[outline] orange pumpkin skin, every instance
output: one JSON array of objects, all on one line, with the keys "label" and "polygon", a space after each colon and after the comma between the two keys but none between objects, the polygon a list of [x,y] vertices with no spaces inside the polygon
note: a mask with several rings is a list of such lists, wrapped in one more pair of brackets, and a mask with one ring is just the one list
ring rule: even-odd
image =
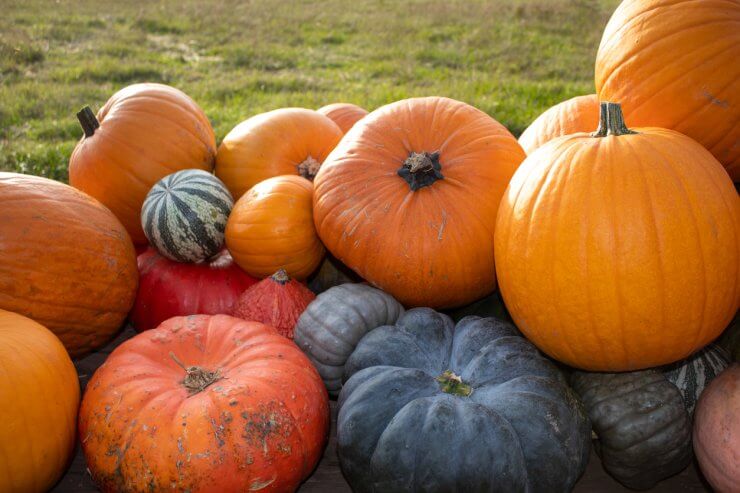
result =
[{"label": "orange pumpkin skin", "polygon": [[[464,305],[491,292],[496,284],[492,252],[495,220],[498,204],[511,176],[526,155],[507,129],[480,110],[461,102],[441,97],[407,99],[381,107],[358,122],[326,160],[314,182],[314,219],[320,238],[333,255],[372,284],[384,290],[406,305],[440,308]],[[421,185],[427,180],[437,180],[427,185]]]},{"label": "orange pumpkin skin", "polygon": [[245,192],[258,183],[269,178],[281,175],[299,175],[312,179],[317,169],[340,140],[343,134],[337,125],[329,118],[315,111],[302,108],[283,108],[254,116],[241,123],[229,132],[219,146],[216,161],[216,175],[225,183],[235,200],[239,199]]},{"label": "orange pumpkin skin", "polygon": [[44,327],[30,319],[11,312],[0,310],[0,360],[3,370],[0,388],[0,457],[0,491],[7,493],[47,492],[63,474],[73,454],[75,442],[76,419],[80,396],[79,383],[76,371],[64,347],[56,336]]},{"label": "orange pumpkin skin", "polygon": [[599,100],[595,94],[575,97],[554,105],[536,118],[518,139],[519,143],[528,155],[547,142],[558,137],[580,132],[590,132],[597,127],[599,120]]},{"label": "orange pumpkin skin", "polygon": [[190,491],[194,493],[241,491],[279,492],[292,491],[309,475],[321,456],[329,428],[328,396],[319,375],[297,346],[268,326],[223,315],[194,315],[172,318],[156,328],[138,335],[119,346],[93,376],[87,387],[79,413],[79,436],[91,475],[103,492]]},{"label": "orange pumpkin skin", "polygon": [[118,331],[133,304],[138,284],[138,272],[134,247],[125,229],[112,213],[93,198],[67,185],[40,177],[0,172],[0,308],[20,313],[42,324],[58,336],[73,358],[80,356],[103,345]]},{"label": "orange pumpkin skin", "polygon": [[69,183],[99,200],[116,215],[126,228],[135,244],[146,245],[147,241],[142,229],[140,215],[144,198],[154,184],[165,176],[182,169],[195,168],[209,171],[213,169],[216,149],[214,132],[207,118],[199,106],[183,92],[162,84],[144,83],[129,86],[114,94],[100,110],[97,116],[100,126],[91,137],[84,136],[73,151],[69,164]]},{"label": "orange pumpkin skin", "polygon": [[593,371],[629,371],[666,364],[685,358],[717,337],[737,310],[740,292],[740,200],[724,170],[712,155],[690,138],[668,129],[636,128],[638,133],[597,138],[583,133],[555,139],[530,155],[515,174],[501,203],[496,227],[495,256],[501,292],[514,321],[523,333],[548,355],[569,365]]},{"label": "orange pumpkin skin", "polygon": [[253,277],[264,278],[271,275],[280,269],[284,269],[290,276],[303,281],[316,269],[323,259],[325,250],[314,228],[312,205],[313,186],[307,179],[293,175],[286,175],[265,180],[253,187],[235,204],[226,226],[225,235],[227,247],[236,263],[245,271]]},{"label": "orange pumpkin skin", "polygon": [[349,103],[334,103],[322,107],[317,110],[320,113],[328,117],[338,125],[344,135],[351,129],[354,124],[368,114],[368,111],[356,105]]},{"label": "orange pumpkin skin", "polygon": [[631,126],[653,126],[673,129],[696,140],[711,152],[724,166],[734,181],[740,181],[740,103],[740,63],[740,2],[736,0],[712,0],[702,1],[680,0],[625,0],[619,5],[606,27],[597,53],[595,76],[596,88],[601,100],[619,102],[623,106],[626,122]]}]

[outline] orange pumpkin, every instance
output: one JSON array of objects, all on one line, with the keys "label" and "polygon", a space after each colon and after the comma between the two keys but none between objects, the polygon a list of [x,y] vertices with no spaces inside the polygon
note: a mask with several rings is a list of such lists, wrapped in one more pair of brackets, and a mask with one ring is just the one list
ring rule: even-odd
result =
[{"label": "orange pumpkin", "polygon": [[216,162],[216,175],[225,183],[235,200],[239,199],[245,192],[258,183],[271,177],[294,174],[313,179],[318,168],[342,137],[342,132],[332,120],[316,111],[300,108],[284,108],[253,116],[238,125],[226,135],[219,147]]},{"label": "orange pumpkin", "polygon": [[227,247],[236,263],[251,276],[261,278],[269,276],[280,269],[284,269],[292,277],[303,281],[316,269],[323,259],[325,251],[315,229],[312,216],[312,202],[313,186],[307,179],[294,175],[285,175],[266,180],[251,188],[234,206],[226,226],[225,235]]},{"label": "orange pumpkin", "polygon": [[60,338],[72,357],[80,356],[106,343],[120,327],[133,304],[138,284],[138,275],[135,250],[125,229],[112,213],[97,201],[72,187],[40,177],[0,172],[0,308],[23,314],[46,326]]},{"label": "orange pumpkin", "polygon": [[69,164],[69,183],[99,200],[115,214],[126,228],[135,244],[146,245],[147,241],[142,229],[140,215],[143,202],[151,187],[163,177],[179,170],[194,168],[212,171],[216,150],[214,133],[206,116],[197,104],[183,92],[162,84],[147,83],[131,85],[114,94],[96,116],[87,107],[78,114],[85,134],[72,153]]},{"label": "orange pumpkin", "polygon": [[55,484],[67,467],[74,451],[76,420],[80,392],[77,373],[63,345],[48,329],[30,319],[11,312],[0,310],[0,360],[3,369],[0,381],[0,448],[0,491],[7,493],[17,493],[46,492]]},{"label": "orange pumpkin", "polygon": [[195,315],[172,318],[156,328],[138,335],[119,346],[96,372],[87,387],[79,413],[79,436],[92,478],[104,492],[188,491],[201,493],[294,491],[311,472],[321,457],[328,433],[330,419],[327,393],[316,370],[297,346],[268,326],[223,315]]},{"label": "orange pumpkin", "polygon": [[467,304],[491,292],[496,284],[492,252],[495,220],[499,202],[510,178],[526,154],[508,130],[485,113],[464,103],[446,98],[428,97],[403,100],[375,110],[356,124],[327,159],[315,179],[314,219],[320,238],[335,257],[372,284],[386,291],[406,305],[442,308]]},{"label": "orange pumpkin", "polygon": [[569,99],[553,106],[538,116],[522,134],[518,141],[528,155],[547,142],[558,137],[580,132],[589,132],[597,127],[599,120],[599,99],[594,93]]},{"label": "orange pumpkin", "polygon": [[317,110],[320,113],[328,117],[339,126],[343,134],[345,134],[351,129],[354,124],[368,114],[368,111],[356,105],[349,103],[334,103],[322,107]]},{"label": "orange pumpkin", "polygon": [[496,228],[495,255],[501,291],[507,307],[520,330],[543,351],[568,365],[595,371],[627,371],[662,365],[683,359],[716,338],[732,319],[740,300],[740,199],[720,163],[695,141],[670,129],[648,128],[626,129],[618,104],[604,104],[603,119],[596,135],[581,133],[555,139],[531,154],[517,171],[501,203]]},{"label": "orange pumpkin", "polygon": [[618,7],[606,26],[596,59],[595,81],[600,100],[622,103],[627,124],[634,126],[654,126],[672,129],[691,137],[708,149],[725,167],[734,181],[740,181],[740,65],[740,2],[736,0],[677,1],[657,0],[625,0]]}]

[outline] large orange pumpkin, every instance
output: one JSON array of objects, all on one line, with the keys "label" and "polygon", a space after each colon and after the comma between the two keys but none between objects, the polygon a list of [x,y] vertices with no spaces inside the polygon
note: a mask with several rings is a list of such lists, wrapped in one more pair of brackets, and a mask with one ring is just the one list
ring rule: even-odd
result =
[{"label": "large orange pumpkin", "polygon": [[144,198],[154,184],[167,175],[183,169],[194,168],[212,171],[216,150],[214,133],[206,116],[197,104],[183,92],[162,84],[146,83],[128,86],[113,95],[95,117],[88,107],[78,114],[85,133],[73,152],[69,164],[69,181],[71,185],[87,193],[102,202],[119,218],[137,245],[148,244],[141,226],[140,214]]},{"label": "large orange pumpkin", "polygon": [[604,122],[595,136],[582,133],[555,139],[531,154],[517,171],[501,203],[496,229],[495,255],[501,291],[507,307],[520,330],[547,354],[574,367],[599,371],[635,370],[670,363],[686,357],[716,338],[733,318],[740,299],[740,199],[720,163],[695,141],[674,131],[656,128],[638,128],[631,132],[624,125],[618,104],[604,104]]},{"label": "large orange pumpkin", "polygon": [[241,123],[229,132],[219,146],[216,161],[216,175],[225,183],[236,201],[251,187],[262,181],[275,176],[293,174],[312,179],[321,164],[337,144],[343,135],[338,126],[329,118],[315,111],[301,108],[283,108],[254,116]]},{"label": "large orange pumpkin", "polygon": [[673,129],[692,137],[709,150],[725,167],[735,182],[740,180],[740,46],[740,0],[625,0],[619,6],[606,26],[596,59],[595,84],[601,100],[619,102],[623,105],[626,122],[631,126],[655,126]]},{"label": "large orange pumpkin", "polygon": [[296,175],[286,175],[268,179],[251,188],[234,206],[226,226],[225,235],[227,247],[236,263],[252,277],[266,278],[282,268],[292,277],[303,280],[316,270],[323,258],[325,251],[314,227],[312,204],[313,186],[308,180]]},{"label": "large orange pumpkin", "polygon": [[351,129],[354,124],[368,114],[368,111],[356,105],[349,103],[334,103],[322,107],[317,110],[318,112],[323,114],[328,117],[339,126],[343,134],[345,134]]},{"label": "large orange pumpkin", "polygon": [[413,306],[450,307],[466,304],[491,292],[496,284],[492,252],[495,220],[499,202],[511,176],[526,155],[508,130],[485,113],[462,102],[440,97],[404,99],[375,110],[356,124],[327,159],[315,179],[314,219],[320,237],[332,254],[366,280],[388,292],[404,304]]},{"label": "large orange pumpkin", "polygon": [[114,351],[89,381],[79,413],[79,436],[91,475],[103,492],[189,491],[193,493],[251,492],[292,492],[311,473],[321,456],[329,428],[328,396],[319,375],[300,349],[269,326],[224,315],[195,315],[174,318],[125,342]]},{"label": "large orange pumpkin", "polygon": [[56,336],[43,326],[16,313],[0,310],[0,363],[2,370],[0,381],[0,469],[0,491],[7,493],[17,493],[46,492],[54,485],[66,468],[74,450],[76,422],[80,391],[77,373],[64,347]]},{"label": "large orange pumpkin", "polygon": [[589,132],[597,127],[599,120],[599,101],[595,93],[572,98],[557,104],[548,109],[535,119],[523,133],[518,140],[527,154],[531,154],[535,150],[552,139],[562,136],[580,132]]},{"label": "large orange pumpkin", "polygon": [[111,212],[94,199],[69,186],[40,177],[0,172],[0,308],[23,314],[46,326],[60,338],[73,358],[103,345],[119,329],[132,305],[136,294],[138,275],[135,251],[126,230]]}]

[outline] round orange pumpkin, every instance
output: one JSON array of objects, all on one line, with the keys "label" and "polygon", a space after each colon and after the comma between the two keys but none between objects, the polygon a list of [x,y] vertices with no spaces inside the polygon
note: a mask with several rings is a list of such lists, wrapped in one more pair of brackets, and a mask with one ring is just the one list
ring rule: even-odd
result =
[{"label": "round orange pumpkin", "polygon": [[96,116],[87,107],[78,114],[85,134],[72,153],[69,164],[69,183],[99,200],[115,214],[126,228],[135,244],[146,245],[147,241],[142,229],[140,215],[143,202],[151,187],[163,177],[179,170],[194,168],[212,171],[216,152],[215,137],[209,121],[199,106],[183,92],[163,84],[146,83],[131,85],[114,94]]},{"label": "round orange pumpkin", "polygon": [[338,125],[344,135],[351,129],[354,124],[368,114],[368,111],[356,105],[349,103],[334,103],[322,107],[317,110],[318,112],[323,114],[328,117]]},{"label": "round orange pumpkin", "polygon": [[2,367],[2,378],[0,382],[0,462],[0,491],[7,493],[19,493],[46,492],[56,483],[68,465],[74,450],[76,419],[80,393],[77,373],[63,345],[49,330],[32,320],[12,312],[0,310],[0,360]]},{"label": "round orange pumpkin", "polygon": [[104,492],[190,491],[199,493],[295,491],[301,481],[309,475],[321,457],[328,433],[330,419],[327,393],[317,372],[297,346],[268,326],[223,315],[195,315],[172,318],[156,328],[138,335],[119,346],[96,372],[87,387],[79,413],[79,434],[84,454],[93,479]]},{"label": "round orange pumpkin", "polygon": [[557,104],[539,115],[522,134],[518,140],[520,144],[528,155],[547,142],[557,137],[580,132],[589,132],[597,127],[599,120],[599,101],[597,95],[591,94],[572,98]]},{"label": "round orange pumpkin", "polygon": [[581,133],[555,139],[530,155],[515,174],[501,203],[496,228],[495,255],[500,288],[509,311],[520,330],[544,352],[569,365],[593,371],[627,371],[662,365],[683,359],[717,337],[735,314],[740,296],[740,199],[720,163],[695,141],[670,129],[648,128],[626,129],[618,103],[603,106],[604,120],[595,136]]},{"label": "round orange pumpkin", "polygon": [[296,175],[286,175],[268,179],[251,188],[234,206],[226,226],[225,235],[227,247],[236,263],[252,277],[266,278],[282,268],[292,277],[303,281],[318,267],[324,256],[325,250],[314,228],[312,205],[313,186],[308,180]]},{"label": "round orange pumpkin", "polygon": [[740,181],[740,63],[740,2],[736,0],[677,1],[655,0],[625,0],[618,7],[606,26],[596,59],[595,82],[600,100],[622,103],[626,121],[631,126],[653,126],[673,129],[695,139],[706,148],[723,164],[734,181]]},{"label": "round orange pumpkin", "polygon": [[283,108],[254,116],[241,123],[229,132],[219,146],[216,161],[216,175],[225,183],[235,200],[239,199],[245,192],[258,183],[269,178],[281,175],[299,175],[312,180],[321,164],[343,136],[342,132],[332,120],[316,111],[300,108]]},{"label": "round orange pumpkin", "polygon": [[499,202],[510,178],[526,154],[508,130],[485,113],[462,102],[440,97],[404,99],[377,109],[358,122],[326,160],[314,182],[314,219],[320,238],[335,257],[372,284],[386,291],[406,305],[442,308],[464,305],[491,292],[496,284],[492,252],[495,220]]},{"label": "round orange pumpkin", "polygon": [[59,337],[72,357],[78,357],[105,344],[121,326],[134,301],[138,283],[138,272],[134,247],[125,229],[111,212],[94,199],[69,186],[40,177],[0,172],[0,308],[23,314],[47,327]]}]

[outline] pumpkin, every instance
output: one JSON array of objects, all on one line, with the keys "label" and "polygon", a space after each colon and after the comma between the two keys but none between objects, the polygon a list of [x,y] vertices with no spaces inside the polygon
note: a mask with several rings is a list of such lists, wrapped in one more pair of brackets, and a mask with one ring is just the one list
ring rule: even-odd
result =
[{"label": "pumpkin", "polygon": [[368,114],[368,111],[356,105],[349,103],[334,103],[322,107],[317,110],[320,113],[326,116],[336,123],[344,135],[351,129],[354,124]]},{"label": "pumpkin", "polygon": [[361,280],[354,272],[330,255],[326,256],[316,272],[311,277],[308,284],[309,288],[316,294],[322,293],[332,287],[343,284],[348,283],[360,282]]},{"label": "pumpkin", "polygon": [[138,280],[135,251],[127,231],[110,211],[93,198],[67,185],[40,177],[0,172],[0,308],[24,315],[42,324],[58,336],[72,357],[78,357],[103,345],[118,331],[134,302]]},{"label": "pumpkin", "polygon": [[715,344],[710,344],[703,349],[686,359],[661,368],[665,377],[678,388],[682,396],[686,408],[690,416],[693,416],[694,410],[700,396],[706,386],[730,364],[730,358],[726,351],[720,346]]},{"label": "pumpkin", "polygon": [[216,161],[216,174],[227,186],[236,200],[257,183],[275,176],[291,174],[313,179],[318,168],[342,137],[342,132],[332,120],[316,111],[300,108],[283,108],[254,116],[242,122],[229,132],[219,146]]},{"label": "pumpkin", "polygon": [[293,491],[309,475],[321,457],[329,428],[328,399],[318,374],[298,348],[268,326],[223,315],[196,315],[170,319],[155,329],[140,334],[120,345],[94,374],[86,389],[79,414],[79,436],[91,476],[102,491],[181,491],[204,492],[252,491],[276,492]]},{"label": "pumpkin", "polygon": [[662,480],[683,470],[692,461],[691,432],[691,421],[678,389],[664,378],[659,371],[650,369],[642,371],[619,373],[598,373],[574,372],[571,376],[571,384],[582,400],[598,438],[595,442],[597,452],[600,456],[604,467],[617,481],[632,489],[649,489]]},{"label": "pumpkin", "polygon": [[734,315],[740,299],[740,198],[720,164],[696,142],[674,131],[655,128],[626,129],[619,105],[606,103],[599,132],[592,136],[582,133],[555,139],[530,155],[516,173],[502,201],[496,227],[495,256],[501,292],[516,325],[538,347],[552,357],[574,367],[596,371],[629,371],[680,361],[716,338]]},{"label": "pumpkin", "polygon": [[274,328],[283,336],[292,339],[296,322],[309,304],[316,296],[303,284],[289,277],[285,270],[281,269],[271,276],[250,287],[239,298],[234,306],[233,315],[246,320],[261,322]]},{"label": "pumpkin", "polygon": [[331,288],[318,295],[301,316],[298,321],[295,330],[294,341],[306,354],[317,369],[331,396],[337,396],[342,387],[342,377],[346,360],[352,353],[358,343],[367,332],[381,326],[394,324],[405,309],[393,297],[382,291],[365,284],[343,284]]},{"label": "pumpkin", "polygon": [[736,361],[740,362],[740,318],[736,315],[731,324],[726,328],[718,342],[729,354],[731,361]]},{"label": "pumpkin", "polygon": [[359,121],[324,162],[314,182],[314,219],[319,236],[331,253],[365,280],[389,293],[405,305],[449,308],[467,304],[491,292],[496,284],[492,253],[494,225],[499,202],[511,176],[526,155],[508,130],[483,112],[464,103],[446,98],[428,97],[407,99],[381,107]]},{"label": "pumpkin", "polygon": [[238,265],[252,276],[262,278],[269,276],[280,269],[284,269],[292,277],[302,280],[306,279],[320,264],[324,256],[325,250],[315,230],[312,215],[312,203],[313,185],[306,179],[298,176],[286,175],[269,179],[256,185],[236,203],[228,220],[225,234],[227,246]]},{"label": "pumpkin", "polygon": [[146,196],[141,213],[141,222],[147,239],[166,257],[179,262],[198,262],[213,256],[222,249],[224,242],[224,232],[227,220],[233,206],[233,199],[223,183],[211,174],[201,170],[183,170],[167,176],[155,184]]},{"label": "pumpkin", "polygon": [[183,263],[172,261],[161,255],[152,247],[137,257],[140,280],[139,289],[129,319],[138,332],[154,328],[164,321],[175,316],[202,314],[230,314],[236,301],[243,292],[258,281],[240,269],[226,249],[217,255],[201,263]]},{"label": "pumpkin", "polygon": [[165,176],[182,169],[196,168],[208,171],[212,170],[216,153],[215,137],[209,121],[199,106],[187,95],[175,88],[156,83],[144,83],[129,86],[115,93],[99,111],[96,117],[88,107],[77,114],[85,134],[73,151],[69,163],[69,183],[74,187],[87,193],[100,201],[114,213],[126,228],[135,244],[144,245],[147,241],[141,226],[140,213],[145,197],[154,184]]},{"label": "pumpkin", "polygon": [[552,139],[562,136],[580,132],[589,132],[596,128],[599,122],[599,101],[596,94],[577,96],[557,104],[548,109],[534,120],[518,139],[519,143],[528,155]]},{"label": "pumpkin", "polygon": [[511,322],[511,318],[501,296],[500,292],[497,291],[485,297],[461,308],[451,311],[450,315],[453,320],[458,321],[467,316],[473,315],[483,317],[492,317],[504,321]]},{"label": "pumpkin", "polygon": [[0,310],[0,358],[2,362],[3,376],[0,386],[0,450],[0,491],[7,493],[47,492],[65,472],[74,451],[76,418],[80,395],[77,373],[64,347],[57,337],[42,325],[16,313]]},{"label": "pumpkin", "polygon": [[740,77],[740,67],[737,62],[740,57],[740,4],[736,1],[706,1],[624,0],[612,15],[603,34],[596,58],[595,83],[600,100],[622,102],[627,122],[634,127],[653,126],[673,129],[696,140],[712,153],[725,167],[734,181],[740,181],[740,110],[740,91],[736,82]]},{"label": "pumpkin", "polygon": [[577,398],[564,382],[558,371],[510,325],[491,318],[467,317],[455,325],[449,317],[427,308],[416,308],[405,312],[393,326],[380,327],[368,333],[359,343],[345,365],[345,384],[338,400],[337,445],[341,468],[354,491],[414,491],[437,492],[463,491],[570,491],[586,466],[589,454],[590,425]]}]

